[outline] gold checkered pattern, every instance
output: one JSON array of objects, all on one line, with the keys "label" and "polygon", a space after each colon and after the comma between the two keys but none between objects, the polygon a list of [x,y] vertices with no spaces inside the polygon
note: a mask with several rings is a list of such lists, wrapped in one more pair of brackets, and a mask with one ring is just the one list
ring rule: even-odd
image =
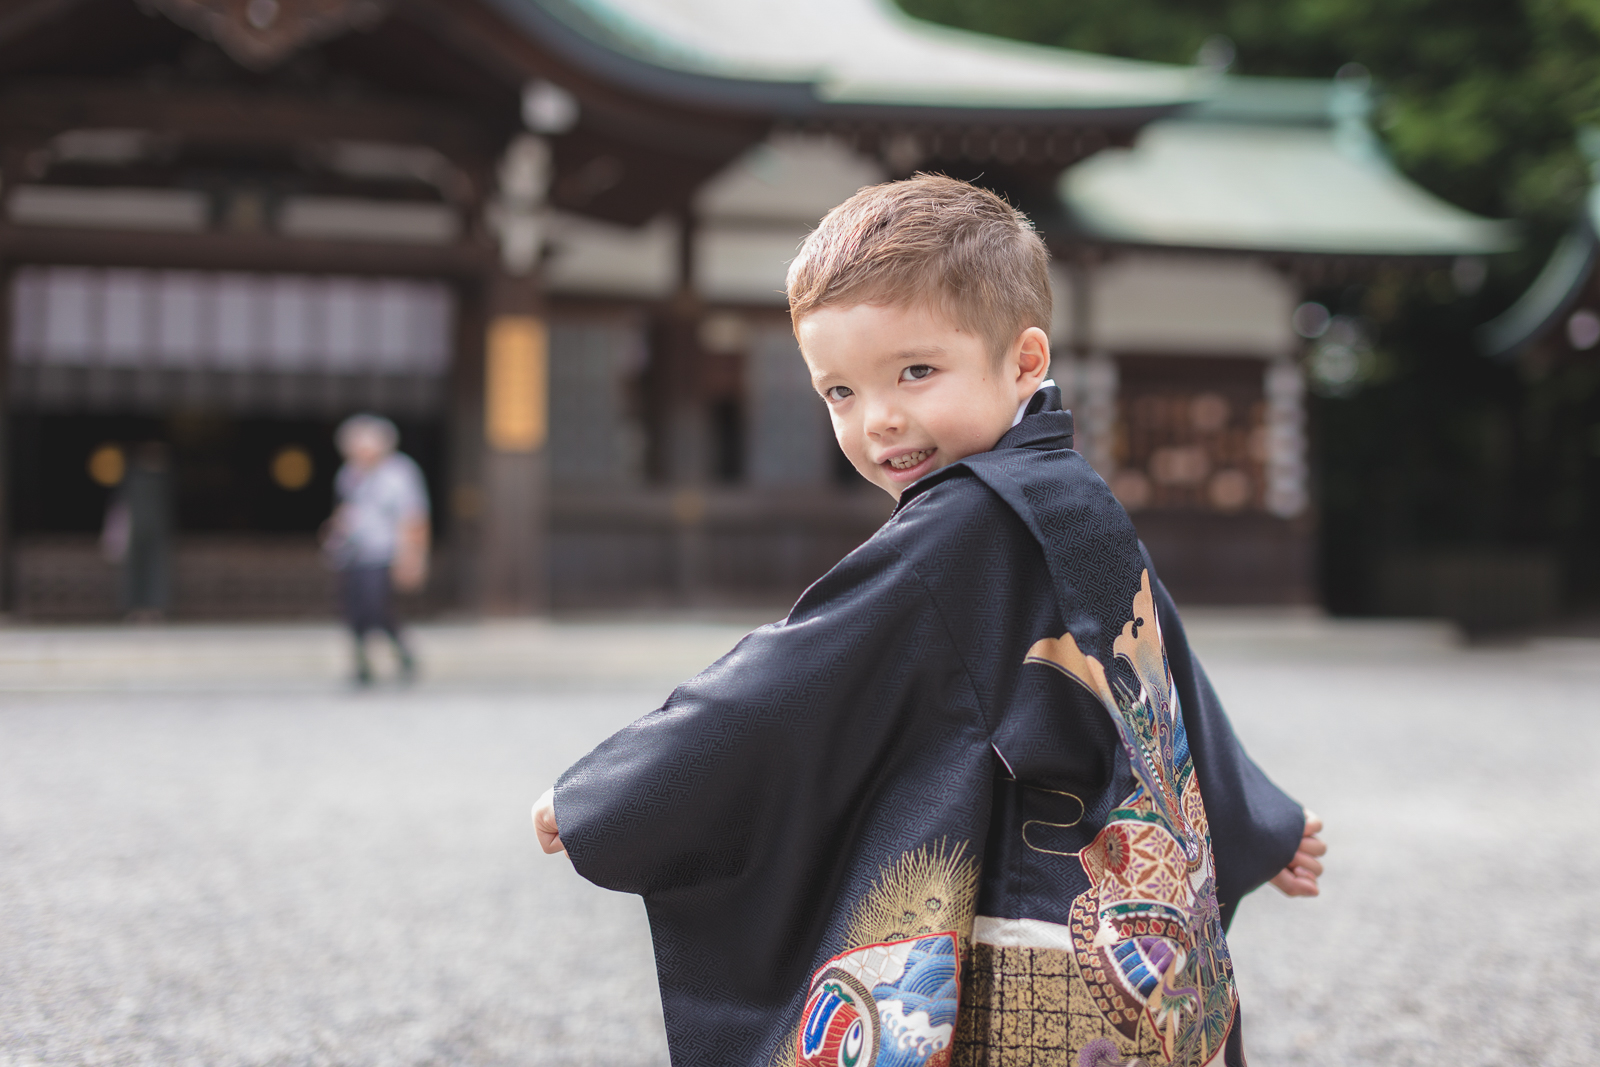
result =
[{"label": "gold checkered pattern", "polygon": [[1069,951],[1043,948],[1006,948],[974,943],[963,991],[961,1013],[953,1048],[952,1067],[1076,1067],[1076,1053],[1097,1039],[1112,1038],[1124,1058],[1136,1055],[1160,1063],[1160,1048],[1147,1024],[1139,1027],[1138,1040],[1131,1043],[1113,1030],[1095,1003]]}]

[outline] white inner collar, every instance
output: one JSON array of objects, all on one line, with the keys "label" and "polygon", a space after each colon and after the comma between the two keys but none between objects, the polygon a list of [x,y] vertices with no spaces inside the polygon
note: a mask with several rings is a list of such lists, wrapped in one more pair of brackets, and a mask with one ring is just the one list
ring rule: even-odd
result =
[{"label": "white inner collar", "polygon": [[1049,387],[1054,387],[1056,383],[1051,379],[1046,379],[1034,393],[1020,403],[1014,416],[1011,426],[1013,428],[1018,425],[1024,416],[1026,409],[1038,392]]}]

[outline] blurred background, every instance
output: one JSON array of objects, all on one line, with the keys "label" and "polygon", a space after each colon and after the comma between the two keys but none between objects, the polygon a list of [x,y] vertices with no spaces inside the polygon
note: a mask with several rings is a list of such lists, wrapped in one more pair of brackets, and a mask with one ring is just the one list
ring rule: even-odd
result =
[{"label": "blurred background", "polygon": [[109,503],[142,444],[165,445],[172,517],[171,618],[325,616],[334,604],[313,536],[332,506],[333,426],[355,410],[392,417],[434,495],[434,571],[412,615],[785,603],[880,523],[889,506],[840,461],[791,339],[780,289],[795,244],[823,212],[862,185],[930,169],[986,183],[1031,213],[1054,254],[1056,375],[1078,417],[1081,449],[1114,486],[1182,603],[1315,605],[1337,614],[1441,616],[1481,633],[1580,624],[1600,606],[1600,297],[1590,196],[1600,28],[1581,3],[1124,2],[849,0],[790,7],[715,0],[345,0],[11,0],[0,24],[0,258],[7,303],[0,597],[15,619],[114,619],[118,576],[97,545]]},{"label": "blurred background", "polygon": [[[1600,8],[1585,0],[764,0],[0,0],[0,999],[0,1064],[614,1065],[667,1063],[643,909],[536,852],[527,808],[564,767],[786,606],[887,517],[890,502],[842,462],[791,335],[781,287],[797,243],[823,213],[864,185],[928,170],[987,184],[1030,213],[1052,251],[1054,373],[1077,417],[1079,447],[1130,510],[1251,753],[1327,822],[1331,861],[1317,902],[1254,895],[1229,935],[1256,1062],[1351,1067],[1590,1065],[1600,1043],[1593,757],[1600,727]],[[432,496],[432,566],[423,589],[400,597],[410,636],[376,649],[375,685],[353,686],[319,531],[335,505],[336,426],[357,411],[388,417]]]}]

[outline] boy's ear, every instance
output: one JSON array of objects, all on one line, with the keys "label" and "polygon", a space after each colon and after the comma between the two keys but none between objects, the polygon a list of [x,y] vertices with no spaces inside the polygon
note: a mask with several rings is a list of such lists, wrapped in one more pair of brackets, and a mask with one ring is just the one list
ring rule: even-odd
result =
[{"label": "boy's ear", "polygon": [[1017,370],[1019,387],[1026,386],[1030,394],[1048,377],[1051,358],[1048,334],[1036,327],[1029,327],[1022,332],[1017,345]]}]

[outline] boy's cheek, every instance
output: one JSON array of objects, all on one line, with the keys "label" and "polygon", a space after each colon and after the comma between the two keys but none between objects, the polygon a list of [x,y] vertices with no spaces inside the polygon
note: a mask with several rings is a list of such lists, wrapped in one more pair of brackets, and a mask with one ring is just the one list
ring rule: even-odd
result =
[{"label": "boy's cheek", "polygon": [[846,457],[859,472],[866,473],[865,467],[864,450],[860,445],[858,433],[835,415],[832,420],[836,442]]},{"label": "boy's cheek", "polygon": [[837,444],[847,455],[851,455],[849,427],[847,423],[843,421],[835,411],[830,407],[829,412],[830,421]]}]

